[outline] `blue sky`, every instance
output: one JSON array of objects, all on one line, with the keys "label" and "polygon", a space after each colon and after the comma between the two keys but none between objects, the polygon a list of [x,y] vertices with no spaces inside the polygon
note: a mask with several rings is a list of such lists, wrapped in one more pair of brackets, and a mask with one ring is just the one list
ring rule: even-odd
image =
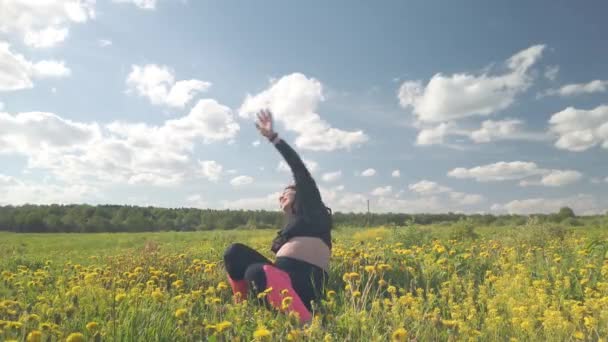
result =
[{"label": "blue sky", "polygon": [[446,211],[512,213],[551,212],[567,204],[581,214],[607,211],[608,167],[608,83],[606,2],[588,1],[584,6],[565,1],[511,2],[386,1],[381,4],[359,1],[268,2],[151,0],[51,0],[43,2],[16,0],[0,4],[0,189],[0,204],[45,203],[105,203],[208,208],[278,208],[277,192],[291,179],[278,154],[266,141],[260,141],[253,124],[253,113],[265,106],[275,111],[277,131],[300,152],[313,172],[327,205],[341,211],[364,211],[368,198],[375,212],[442,212]]}]

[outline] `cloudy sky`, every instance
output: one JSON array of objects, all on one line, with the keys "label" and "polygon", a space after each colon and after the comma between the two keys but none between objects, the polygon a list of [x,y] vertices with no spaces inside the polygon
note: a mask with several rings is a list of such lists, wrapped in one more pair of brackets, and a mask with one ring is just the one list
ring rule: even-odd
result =
[{"label": "cloudy sky", "polygon": [[368,198],[374,212],[550,212],[568,204],[578,213],[605,212],[608,207],[608,47],[607,2],[597,0],[580,4],[569,1],[501,2],[388,1],[384,2],[346,1],[265,2],[173,0],[0,0],[0,204],[47,203],[102,203],[211,208],[278,208],[277,194],[292,177],[273,146],[259,138],[253,124],[254,113],[265,106],[275,112],[277,131],[300,152],[317,180],[327,205],[340,211],[365,211]]}]

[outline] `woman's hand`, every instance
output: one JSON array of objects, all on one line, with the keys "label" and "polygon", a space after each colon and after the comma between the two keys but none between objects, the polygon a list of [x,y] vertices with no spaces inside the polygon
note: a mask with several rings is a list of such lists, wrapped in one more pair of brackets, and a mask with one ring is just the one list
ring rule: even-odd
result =
[{"label": "woman's hand", "polygon": [[269,110],[265,109],[260,111],[257,115],[257,119],[256,126],[260,133],[262,135],[268,139],[271,140],[275,138],[277,134],[273,131],[273,121],[272,114]]}]

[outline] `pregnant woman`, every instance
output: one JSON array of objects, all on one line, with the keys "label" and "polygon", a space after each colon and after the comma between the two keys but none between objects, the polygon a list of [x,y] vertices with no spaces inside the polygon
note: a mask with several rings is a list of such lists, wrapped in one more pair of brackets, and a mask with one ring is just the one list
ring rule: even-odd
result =
[{"label": "pregnant woman", "polygon": [[274,132],[272,114],[267,110],[262,110],[257,116],[256,126],[261,134],[273,144],[281,154],[291,169],[295,183],[286,187],[279,198],[280,207],[286,216],[286,224],[273,241],[271,250],[277,255],[274,264],[262,255],[246,245],[235,243],[228,247],[224,254],[225,265],[236,300],[247,297],[249,290],[255,295],[265,291],[268,304],[282,311],[296,312],[303,323],[311,321],[311,302],[321,298],[326,279],[331,251],[331,231],[332,225],[331,210],[325,206],[315,182],[299,156],[291,147]]}]

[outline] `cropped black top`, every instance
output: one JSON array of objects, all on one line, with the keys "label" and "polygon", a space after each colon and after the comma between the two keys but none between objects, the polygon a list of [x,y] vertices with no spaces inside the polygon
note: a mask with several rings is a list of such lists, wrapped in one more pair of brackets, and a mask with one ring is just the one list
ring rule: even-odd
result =
[{"label": "cropped black top", "polygon": [[295,182],[296,193],[294,203],[294,210],[295,214],[291,215],[285,227],[279,231],[272,244],[272,251],[276,253],[282,245],[292,238],[297,236],[318,237],[331,249],[331,235],[332,221],[330,209],[326,207],[322,201],[320,193],[316,184],[302,160],[298,155],[284,140],[280,139],[275,145],[291,169]]}]

